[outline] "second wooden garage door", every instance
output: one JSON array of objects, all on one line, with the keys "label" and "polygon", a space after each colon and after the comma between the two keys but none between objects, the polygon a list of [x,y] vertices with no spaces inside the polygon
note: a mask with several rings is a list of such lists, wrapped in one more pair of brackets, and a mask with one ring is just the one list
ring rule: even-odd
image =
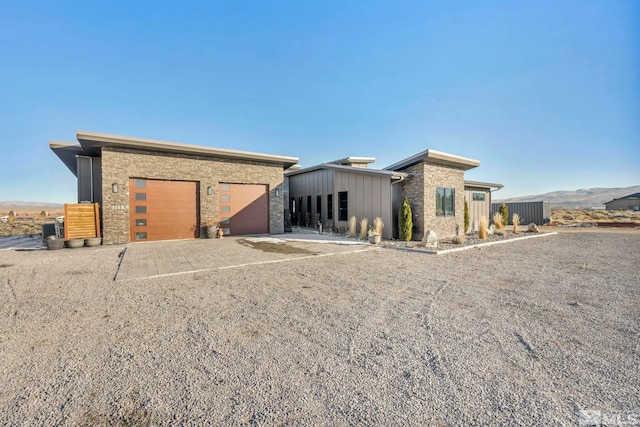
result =
[{"label": "second wooden garage door", "polygon": [[130,219],[131,241],[144,241],[182,239],[199,237],[199,226],[197,201],[199,188],[197,182],[135,179],[130,179],[129,183],[130,197]]},{"label": "second wooden garage door", "polygon": [[268,185],[220,183],[219,188],[219,219],[222,228],[226,235],[266,234],[269,232]]}]

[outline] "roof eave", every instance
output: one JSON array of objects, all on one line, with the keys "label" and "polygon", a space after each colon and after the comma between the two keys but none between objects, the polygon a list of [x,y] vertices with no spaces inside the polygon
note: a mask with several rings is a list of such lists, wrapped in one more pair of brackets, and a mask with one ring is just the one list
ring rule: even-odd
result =
[{"label": "roof eave", "polygon": [[454,167],[465,171],[479,166],[480,162],[477,160],[451,154],[442,152],[435,150],[429,149],[388,166],[383,169],[386,170],[400,170],[422,162]]},{"label": "roof eave", "polygon": [[78,131],[76,134],[78,140],[84,149],[91,155],[100,155],[100,149],[103,147],[108,147],[145,150],[150,151],[182,154],[199,155],[210,157],[214,157],[239,160],[245,160],[269,163],[281,164],[285,169],[296,164],[299,160],[294,157],[273,155],[260,153],[236,150],[215,148],[147,139],[104,134],[84,131]]}]

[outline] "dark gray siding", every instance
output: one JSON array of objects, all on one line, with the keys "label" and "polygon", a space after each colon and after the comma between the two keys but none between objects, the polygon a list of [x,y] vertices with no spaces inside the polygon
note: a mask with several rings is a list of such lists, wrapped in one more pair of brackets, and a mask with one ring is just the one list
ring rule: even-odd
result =
[{"label": "dark gray siding", "polygon": [[[518,213],[521,224],[527,224],[534,223],[538,225],[544,225],[544,219],[551,215],[550,202],[546,201],[540,201],[538,202],[523,202],[517,203],[513,202],[505,203],[507,205],[509,212],[509,224],[512,224],[512,217],[514,213]],[[500,210],[501,203],[492,203],[491,208],[491,216]]]}]

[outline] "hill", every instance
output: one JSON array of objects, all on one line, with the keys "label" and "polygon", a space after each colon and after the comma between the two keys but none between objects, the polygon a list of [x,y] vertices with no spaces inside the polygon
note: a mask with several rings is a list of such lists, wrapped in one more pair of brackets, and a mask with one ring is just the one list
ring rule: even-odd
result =
[{"label": "hill", "polygon": [[635,186],[619,188],[602,188],[580,189],[572,191],[557,191],[535,195],[518,197],[500,200],[494,200],[495,203],[512,202],[549,201],[552,207],[581,208],[587,208],[604,206],[604,203],[609,201],[635,193],[640,192],[640,185]]}]

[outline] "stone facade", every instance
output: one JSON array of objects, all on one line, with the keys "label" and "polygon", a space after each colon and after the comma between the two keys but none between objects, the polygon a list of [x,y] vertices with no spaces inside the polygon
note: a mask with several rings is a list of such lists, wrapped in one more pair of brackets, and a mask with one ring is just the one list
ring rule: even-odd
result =
[{"label": "stone facade", "polygon": [[[426,230],[434,230],[439,238],[454,237],[458,225],[462,230],[464,226],[464,171],[457,168],[422,162],[404,169],[411,175],[402,183],[403,197],[407,198],[411,207],[414,227],[413,232],[413,239],[421,240]],[[454,216],[436,216],[436,189],[439,187],[451,188],[455,190]]]},{"label": "stone facade", "polygon": [[[129,199],[129,178],[194,181],[199,184],[200,194],[200,219],[202,227],[207,219],[218,220],[219,183],[266,184],[269,189],[269,232],[275,234],[284,232],[284,224],[283,169],[281,165],[248,161],[231,160],[200,156],[194,156],[105,147],[102,150],[102,219],[104,244],[118,244],[130,242]],[[111,187],[114,182],[118,182],[119,192],[114,194]],[[211,186],[214,194],[208,195],[206,189]],[[275,197],[278,189],[279,196]]]}]

